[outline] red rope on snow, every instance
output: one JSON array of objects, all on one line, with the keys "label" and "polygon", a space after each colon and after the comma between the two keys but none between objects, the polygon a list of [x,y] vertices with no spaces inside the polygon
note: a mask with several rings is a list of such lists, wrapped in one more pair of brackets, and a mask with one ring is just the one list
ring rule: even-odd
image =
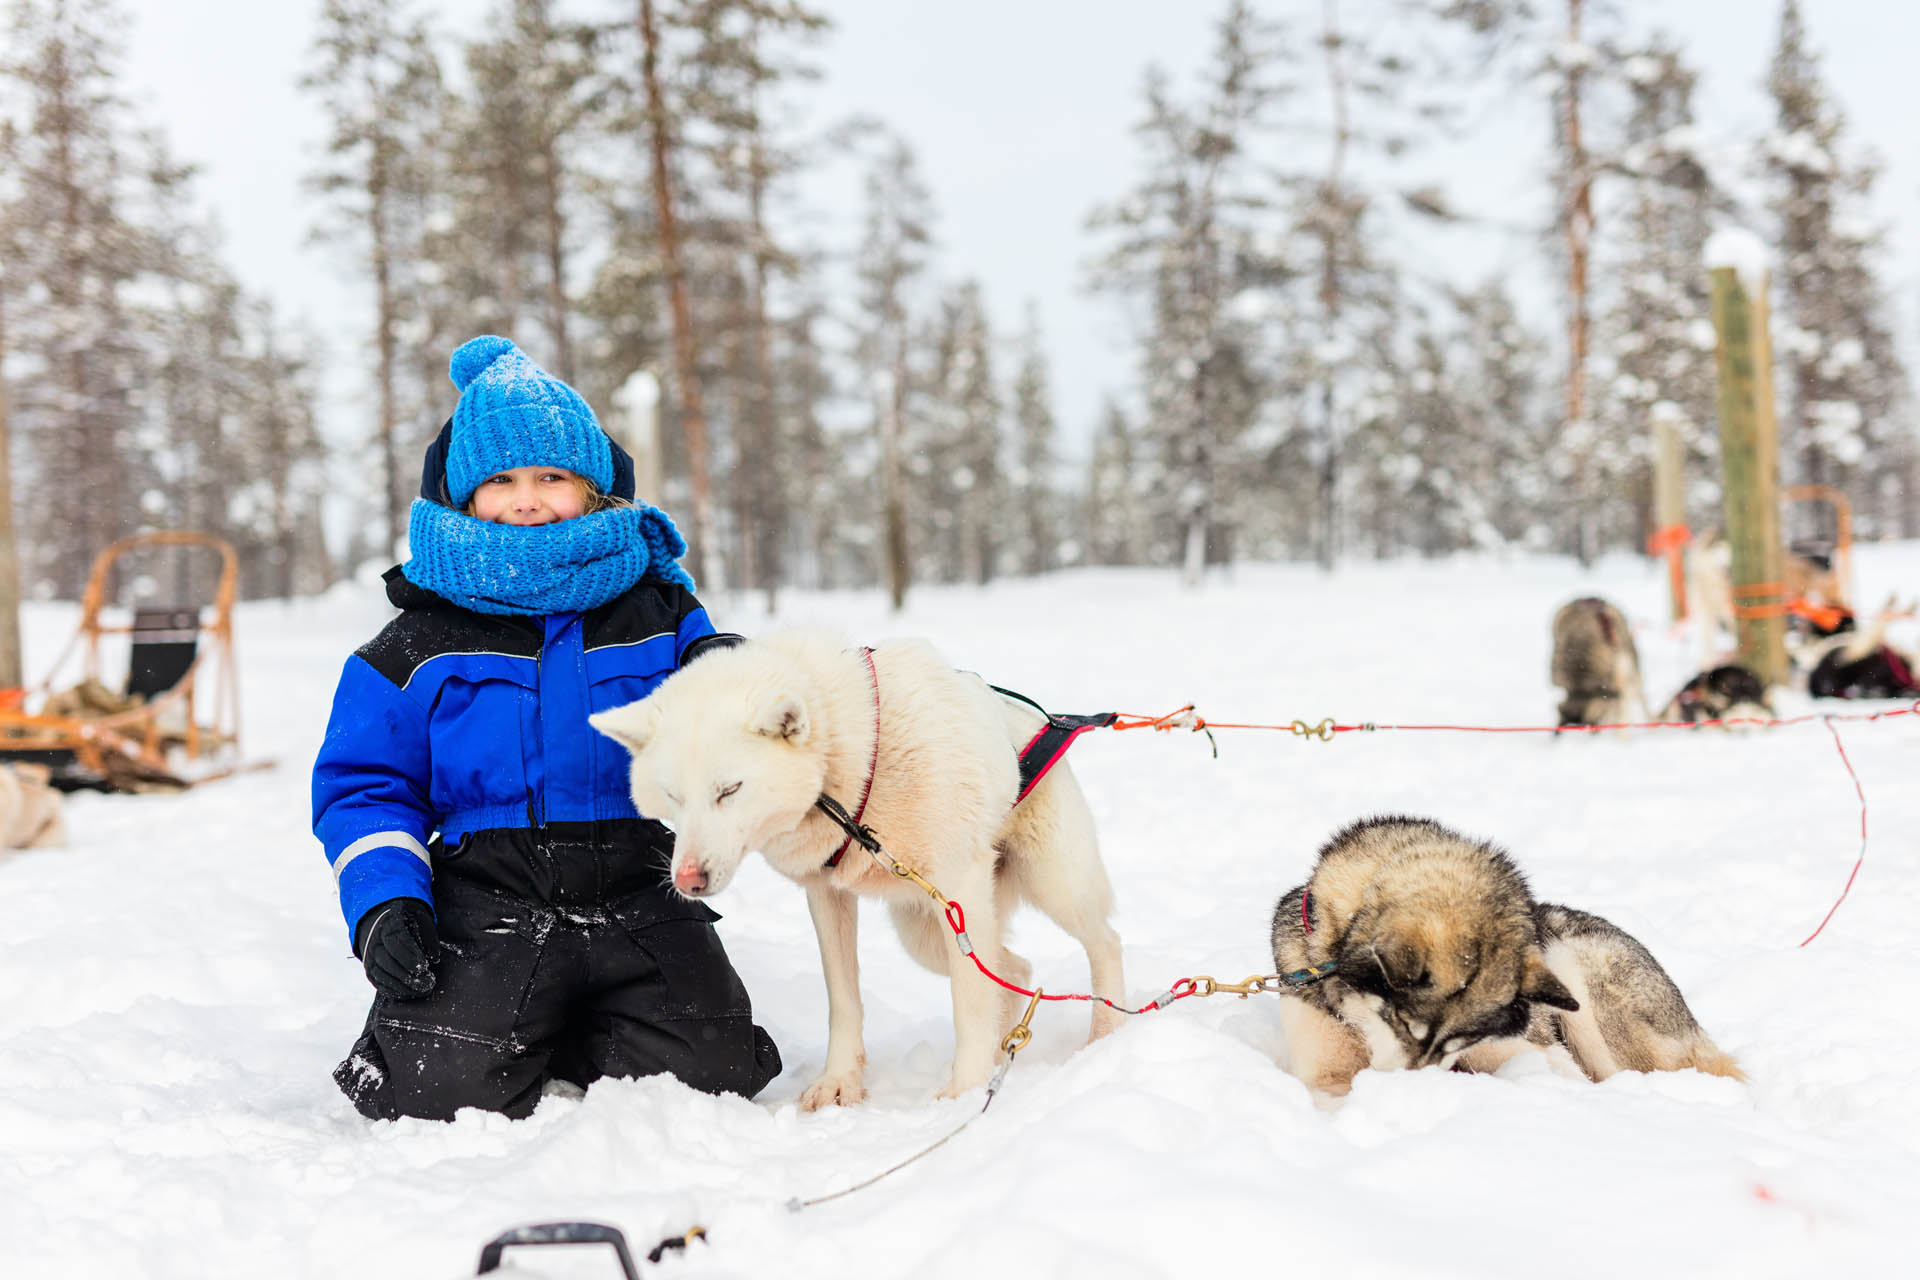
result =
[{"label": "red rope on snow", "polygon": [[1826,926],[1846,898],[1863,863],[1867,844],[1867,804],[1862,784],[1851,763],[1836,729],[1829,722],[1827,726],[1842,760],[1845,765],[1854,784],[1861,808],[1860,821],[1861,841],[1860,852],[1839,897],[1813,932],[1799,945],[1804,948],[1815,939]]}]

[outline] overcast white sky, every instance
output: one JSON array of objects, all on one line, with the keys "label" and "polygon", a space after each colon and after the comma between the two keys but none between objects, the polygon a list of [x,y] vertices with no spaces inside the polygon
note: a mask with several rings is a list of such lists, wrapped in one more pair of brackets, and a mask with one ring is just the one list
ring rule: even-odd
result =
[{"label": "overcast white sky", "polygon": [[[1125,324],[1111,302],[1085,293],[1086,213],[1125,190],[1138,172],[1132,135],[1144,67],[1153,61],[1184,77],[1203,63],[1223,0],[975,0],[924,4],[895,0],[814,0],[838,25],[816,54],[825,79],[809,93],[821,121],[858,111],[881,117],[916,146],[940,214],[938,270],[943,278],[980,277],[1002,334],[1012,338],[1029,297],[1039,302],[1052,356],[1056,409],[1070,448],[1077,453],[1107,394],[1125,394],[1133,375]],[[299,187],[322,127],[313,102],[297,90],[318,0],[129,0],[128,71],[141,114],[164,128],[179,156],[204,166],[199,190],[225,226],[228,260],[247,287],[273,296],[286,316],[306,315],[331,338],[343,375],[332,383],[354,402],[328,414],[334,429],[353,433],[366,412],[362,368],[371,302],[327,250],[305,245],[313,210]],[[1803,11],[1855,141],[1873,147],[1885,164],[1877,210],[1892,231],[1893,283],[1903,318],[1920,296],[1920,143],[1911,55],[1920,45],[1920,5],[1902,0],[1803,0]],[[1665,28],[1702,71],[1699,122],[1711,146],[1733,150],[1765,130],[1772,118],[1761,88],[1779,17],[1773,0],[1620,0],[1635,29]],[[1539,217],[1545,108],[1521,86],[1510,103],[1484,114],[1474,136],[1443,153],[1451,193],[1468,210],[1520,224]],[[1466,279],[1495,269],[1536,278],[1544,266],[1515,238],[1462,237],[1438,249]],[[444,29],[479,29],[490,0],[437,0]],[[831,231],[842,245],[856,237],[857,177],[847,172],[845,191],[810,192],[820,203],[839,200],[849,220]],[[1315,0],[1265,0],[1262,8],[1311,27],[1321,7]],[[1536,279],[1516,282],[1543,300],[1549,296]]]}]

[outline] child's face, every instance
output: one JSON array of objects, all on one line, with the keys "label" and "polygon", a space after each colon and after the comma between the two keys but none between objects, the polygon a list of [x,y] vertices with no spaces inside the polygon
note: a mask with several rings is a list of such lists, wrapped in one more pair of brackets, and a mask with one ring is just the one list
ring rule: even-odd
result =
[{"label": "child's face", "polygon": [[557,467],[518,467],[489,476],[474,492],[469,503],[470,514],[484,521],[522,526],[542,525],[577,518],[586,511],[586,484],[574,473]]}]

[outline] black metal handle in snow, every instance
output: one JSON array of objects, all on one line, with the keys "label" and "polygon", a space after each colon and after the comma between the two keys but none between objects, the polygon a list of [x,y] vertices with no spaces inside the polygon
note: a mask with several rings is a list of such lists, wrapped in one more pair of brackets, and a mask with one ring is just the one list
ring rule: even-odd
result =
[{"label": "black metal handle in snow", "polygon": [[501,1234],[486,1244],[482,1250],[476,1275],[483,1275],[498,1270],[504,1249],[515,1246],[560,1245],[604,1243],[612,1246],[625,1280],[640,1280],[623,1233],[617,1227],[587,1222],[551,1222],[515,1228]]}]

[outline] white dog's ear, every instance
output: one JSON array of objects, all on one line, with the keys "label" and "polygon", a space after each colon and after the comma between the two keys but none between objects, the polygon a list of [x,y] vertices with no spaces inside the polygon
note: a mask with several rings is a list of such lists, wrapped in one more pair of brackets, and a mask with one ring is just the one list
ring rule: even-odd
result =
[{"label": "white dog's ear", "polygon": [[656,732],[658,719],[646,699],[590,715],[589,722],[592,727],[626,746],[632,755],[638,756],[645,748]]},{"label": "white dog's ear", "polygon": [[809,721],[805,706],[797,696],[786,691],[773,696],[754,716],[749,726],[753,732],[798,745],[806,740],[809,730]]}]

